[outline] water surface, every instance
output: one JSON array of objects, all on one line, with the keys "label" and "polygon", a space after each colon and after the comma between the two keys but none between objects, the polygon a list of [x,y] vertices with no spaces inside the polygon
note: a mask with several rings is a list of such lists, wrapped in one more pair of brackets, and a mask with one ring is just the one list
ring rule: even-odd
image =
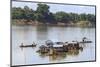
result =
[{"label": "water surface", "polygon": [[[52,63],[65,62],[69,62],[84,61],[88,61],[95,60],[95,28],[89,28],[73,27],[64,27],[48,26],[12,26],[12,65],[19,65],[36,64]],[[82,45],[84,46],[84,47],[83,51],[75,50],[71,52],[61,54],[57,56],[53,55],[55,56],[48,56],[42,55],[36,52],[37,51],[39,46],[42,45],[44,45],[46,40],[51,40],[55,42],[58,41],[66,42],[66,41],[70,42],[74,40],[81,41],[81,39],[84,37],[86,37],[92,41],[93,41],[93,43],[87,44]],[[32,44],[33,42],[33,41],[38,44],[37,47],[31,48],[25,48],[21,49],[19,46],[22,44],[20,43],[28,44]]]}]

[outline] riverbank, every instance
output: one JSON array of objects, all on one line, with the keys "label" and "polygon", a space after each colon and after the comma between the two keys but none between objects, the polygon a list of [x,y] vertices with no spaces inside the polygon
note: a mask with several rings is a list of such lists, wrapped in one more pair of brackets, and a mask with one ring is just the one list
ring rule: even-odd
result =
[{"label": "riverbank", "polygon": [[53,22],[55,23],[51,22],[52,23],[48,22],[44,22],[46,23],[36,21],[28,20],[21,19],[19,20],[13,19],[12,21],[12,25],[30,25],[37,26],[42,25],[55,26],[71,26],[75,27],[73,26],[82,27],[95,27],[95,24],[93,24],[89,21],[84,21],[72,22],[73,21],[67,22]]}]

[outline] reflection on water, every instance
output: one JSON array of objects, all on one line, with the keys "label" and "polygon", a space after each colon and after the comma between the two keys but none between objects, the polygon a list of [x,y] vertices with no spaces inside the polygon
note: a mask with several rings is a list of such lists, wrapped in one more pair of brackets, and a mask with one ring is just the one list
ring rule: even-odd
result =
[{"label": "reflection on water", "polygon": [[47,40],[48,38],[48,31],[47,26],[37,26],[37,30],[35,31],[39,31],[35,34],[37,34],[37,40]]},{"label": "reflection on water", "polygon": [[[87,28],[71,27],[62,27],[46,26],[12,26],[12,64],[15,65],[19,65],[36,64],[53,63],[63,62],[67,62],[84,61],[95,60],[95,28]],[[94,42],[92,43],[84,44],[80,45],[84,48],[83,49],[77,50],[73,50],[66,52],[61,52],[56,55],[53,55],[49,56],[49,55],[45,53],[46,54],[37,53],[37,51],[41,45],[45,45],[45,41],[48,40],[52,40],[54,42],[58,41],[63,42],[68,42],[66,41],[70,42],[74,40],[81,41],[81,40],[83,37],[87,37],[88,38],[92,41]],[[26,48],[22,48],[22,50],[19,46],[22,44],[20,43],[26,44],[28,45],[33,43],[33,40],[37,45],[37,46],[32,48],[30,47]]]},{"label": "reflection on water", "polygon": [[67,58],[67,56],[75,56],[79,55],[79,51],[81,50],[71,50],[67,52],[58,52],[58,54],[49,55],[46,53],[40,53],[40,57],[45,58],[47,56],[49,56],[49,60],[51,61],[60,60]]}]

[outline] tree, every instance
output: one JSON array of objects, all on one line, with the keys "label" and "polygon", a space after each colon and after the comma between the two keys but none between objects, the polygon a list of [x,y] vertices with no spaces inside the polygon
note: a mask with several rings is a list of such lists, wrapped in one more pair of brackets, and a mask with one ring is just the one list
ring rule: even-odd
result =
[{"label": "tree", "polygon": [[23,19],[24,17],[24,13],[23,9],[19,7],[17,8],[18,7],[13,7],[12,10],[12,18],[15,19]]},{"label": "tree", "polygon": [[95,25],[96,19],[95,15],[88,14],[87,17],[88,21],[89,21],[94,25]]},{"label": "tree", "polygon": [[24,19],[27,19],[27,21],[34,20],[35,19],[34,12],[34,11],[27,6],[24,6],[24,10],[23,8],[24,12]]},{"label": "tree", "polygon": [[44,15],[49,13],[49,6],[48,5],[39,3],[36,11],[38,12],[36,13],[40,13]]},{"label": "tree", "polygon": [[88,14],[87,17],[88,21],[92,22],[96,22],[96,20],[95,15]]},{"label": "tree", "polygon": [[70,21],[74,23],[81,21],[85,21],[88,22],[88,20],[90,24],[91,23],[93,25],[95,25],[96,20],[96,16],[93,14],[89,14],[81,13],[83,14],[73,13],[67,13],[63,11],[58,11],[60,12],[53,13],[49,11],[50,7],[46,4],[39,3],[38,5],[37,3],[38,6],[36,10],[37,11],[35,11],[27,6],[24,6],[24,8],[18,7],[13,7],[12,10],[12,19],[19,19],[17,20],[22,19],[23,19],[27,22],[26,23],[32,20],[33,22],[34,20],[37,21],[41,22],[45,24],[46,23],[54,24],[59,22],[64,23],[70,23]]},{"label": "tree", "polygon": [[42,22],[46,22],[47,20],[46,19],[49,15],[49,6],[48,5],[39,3],[36,11],[36,19]]},{"label": "tree", "polygon": [[80,14],[80,20],[86,21],[87,20],[88,20],[87,16],[84,12],[83,14]]},{"label": "tree", "polygon": [[75,13],[69,13],[70,19],[70,21],[76,22],[79,21],[79,15]]},{"label": "tree", "polygon": [[70,17],[68,16],[70,15],[64,12],[56,12],[55,17],[56,21],[59,22],[68,22]]}]

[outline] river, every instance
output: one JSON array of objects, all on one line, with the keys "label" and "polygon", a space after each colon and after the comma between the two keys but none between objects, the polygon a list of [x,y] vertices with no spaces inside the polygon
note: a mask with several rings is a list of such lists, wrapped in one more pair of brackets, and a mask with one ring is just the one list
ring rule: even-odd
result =
[{"label": "river", "polygon": [[[12,65],[20,65],[35,64],[39,64],[52,63],[69,62],[86,61],[90,61],[95,60],[95,28],[91,28],[75,27],[66,27],[50,26],[30,26],[25,25],[23,26],[12,26]],[[88,44],[84,44],[84,49],[81,51],[76,51],[63,54],[62,54],[59,56],[48,56],[40,55],[40,54],[35,51],[37,51],[39,46],[42,45],[44,45],[46,40],[52,40],[54,42],[59,41],[66,42],[66,41],[70,42],[74,40],[81,41],[83,37],[87,37],[90,40],[94,42]],[[26,48],[21,49],[19,46],[22,44],[20,43],[27,44],[32,44],[34,42],[39,45],[35,46],[37,47],[30,48],[32,47]]]}]

